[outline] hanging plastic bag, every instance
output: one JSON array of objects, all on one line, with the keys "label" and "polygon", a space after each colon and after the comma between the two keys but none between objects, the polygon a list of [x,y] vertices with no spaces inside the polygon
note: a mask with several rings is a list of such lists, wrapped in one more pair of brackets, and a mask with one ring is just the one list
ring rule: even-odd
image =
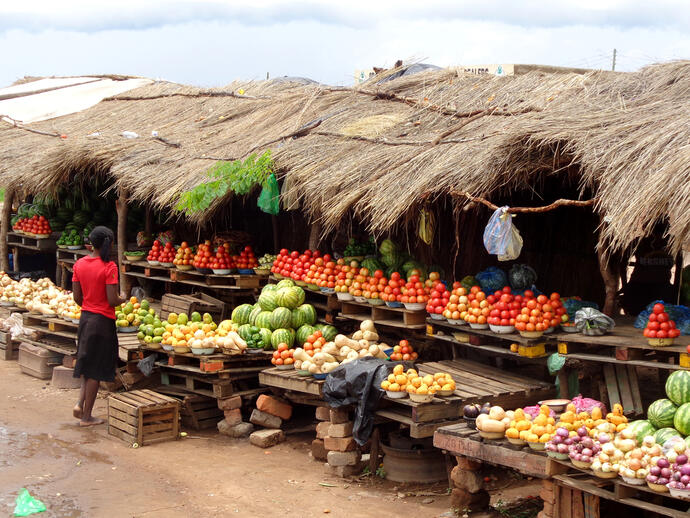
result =
[{"label": "hanging plastic bag", "polygon": [[497,209],[491,217],[484,231],[483,239],[486,250],[491,254],[497,255],[498,261],[507,261],[519,258],[523,243],[522,237],[517,229],[512,223],[512,215],[507,212],[508,207],[504,206]]},{"label": "hanging plastic bag", "polygon": [[23,517],[46,511],[46,506],[39,500],[32,497],[26,488],[22,488],[15,502],[14,517]]},{"label": "hanging plastic bag", "polygon": [[263,187],[257,202],[257,206],[263,211],[273,215],[278,215],[280,208],[280,190],[275,175],[271,173]]},{"label": "hanging plastic bag", "polygon": [[432,243],[434,234],[435,226],[435,219],[434,214],[425,209],[421,209],[420,214],[418,230],[419,237],[421,238],[423,242],[429,245]]}]

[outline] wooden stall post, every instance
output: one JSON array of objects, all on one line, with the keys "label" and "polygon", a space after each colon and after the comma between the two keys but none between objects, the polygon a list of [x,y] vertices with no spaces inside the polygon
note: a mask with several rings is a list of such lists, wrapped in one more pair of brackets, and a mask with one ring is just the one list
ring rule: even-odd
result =
[{"label": "wooden stall post", "polygon": [[[118,221],[117,227],[118,257],[118,265],[122,265],[127,245],[127,240],[126,231],[128,207],[127,205],[128,195],[127,191],[121,188],[119,192],[119,197],[116,204],[117,217]],[[126,292],[128,281],[126,276],[120,274],[120,290]]]},{"label": "wooden stall post", "polygon": [[280,249],[278,220],[277,216],[273,215],[271,216],[273,236],[274,251],[277,253]]},{"label": "wooden stall post", "polygon": [[150,206],[147,206],[145,210],[145,233],[151,235],[153,230],[153,213]]},{"label": "wooden stall post", "polygon": [[13,203],[15,194],[15,186],[11,186],[6,188],[0,224],[0,269],[6,272],[9,271],[9,264],[7,240],[7,235],[10,229],[11,213]]},{"label": "wooden stall post", "polygon": [[322,227],[321,222],[317,221],[313,223],[310,229],[308,248],[311,250],[315,250],[317,247],[321,237]]},{"label": "wooden stall post", "polygon": [[599,268],[605,287],[605,300],[603,308],[603,313],[613,318],[616,305],[616,295],[618,288],[618,279],[608,259],[605,255],[602,244],[600,244],[597,253],[599,264]]}]

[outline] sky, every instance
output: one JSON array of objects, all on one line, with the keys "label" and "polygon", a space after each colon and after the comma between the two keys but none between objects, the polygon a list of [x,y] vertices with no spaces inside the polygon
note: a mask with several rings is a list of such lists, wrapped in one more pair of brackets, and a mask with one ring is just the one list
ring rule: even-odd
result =
[{"label": "sky", "polygon": [[496,0],[489,2],[454,0],[348,0],[341,2],[318,0],[213,0],[99,0],[49,0],[0,1],[0,88],[24,76],[75,75],[105,73],[129,74],[204,86],[222,86],[236,79],[252,80],[280,76],[300,76],[335,85],[353,84],[355,70],[391,66],[399,59],[424,62],[442,66],[506,63],[533,63],[575,67],[611,69],[613,49],[617,49],[616,70],[632,71],[650,63],[690,58],[690,0]]}]

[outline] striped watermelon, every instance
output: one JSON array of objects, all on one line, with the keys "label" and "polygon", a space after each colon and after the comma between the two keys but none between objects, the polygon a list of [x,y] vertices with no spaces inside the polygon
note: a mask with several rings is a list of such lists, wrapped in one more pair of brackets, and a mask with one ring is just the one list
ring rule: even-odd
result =
[{"label": "striped watermelon", "polygon": [[278,290],[278,286],[275,284],[267,284],[262,288],[261,293],[267,292],[276,291]]},{"label": "striped watermelon", "polygon": [[272,321],[272,312],[266,311],[262,311],[256,318],[255,325],[256,327],[268,329],[273,330]]},{"label": "striped watermelon", "polygon": [[308,324],[307,320],[306,315],[298,309],[292,310],[291,315],[291,323],[289,327],[291,327],[294,329],[298,329],[304,325]]},{"label": "striped watermelon", "polygon": [[302,304],[296,309],[303,314],[305,319],[305,323],[314,326],[317,320],[317,314],[315,308],[310,304]]},{"label": "striped watermelon", "polygon": [[655,401],[649,406],[647,416],[650,423],[658,429],[672,427],[674,422],[674,416],[678,408],[673,402],[668,399],[660,399]]},{"label": "striped watermelon", "polygon": [[680,436],[680,435],[676,429],[668,427],[657,430],[654,435],[656,443],[663,446],[666,441],[673,437]]},{"label": "striped watermelon", "polygon": [[261,293],[258,299],[258,303],[263,311],[272,311],[278,307],[278,300],[277,291],[270,291],[268,292]]},{"label": "striped watermelon", "polygon": [[271,314],[271,323],[272,329],[289,328],[291,324],[292,318],[292,313],[290,309],[283,307],[277,307]]},{"label": "striped watermelon", "polygon": [[628,424],[626,429],[630,429],[634,434],[639,445],[642,441],[646,436],[653,436],[657,429],[647,420],[637,420]]},{"label": "striped watermelon", "polygon": [[245,341],[250,339],[252,334],[251,329],[252,326],[248,324],[245,324],[238,327],[238,333],[242,339],[246,340]]},{"label": "striped watermelon", "polygon": [[677,370],[669,376],[666,382],[665,388],[667,396],[672,402],[679,406],[684,404],[690,402],[690,371],[682,370]]},{"label": "striped watermelon", "polygon": [[286,287],[294,287],[295,283],[290,279],[283,279],[278,282],[276,286],[278,290],[279,289]]},{"label": "striped watermelon", "polygon": [[679,407],[675,414],[674,421],[674,427],[684,436],[690,435],[690,403],[685,403]]},{"label": "striped watermelon", "polygon": [[262,312],[262,309],[259,304],[255,304],[250,314],[248,323],[251,325],[255,325],[256,319],[258,315]]},{"label": "striped watermelon", "polygon": [[267,345],[271,344],[272,333],[270,329],[264,328],[260,328],[259,333],[264,344]]},{"label": "striped watermelon", "polygon": [[277,329],[272,333],[271,342],[273,349],[278,349],[279,344],[286,343],[288,347],[292,347],[294,343],[295,335],[295,331],[288,329],[281,328],[283,329]]},{"label": "striped watermelon", "polygon": [[291,310],[297,308],[300,304],[300,293],[296,290],[300,290],[302,293],[302,302],[303,300],[303,290],[298,287],[285,287],[279,289],[276,293],[276,299],[277,305]]},{"label": "striped watermelon", "polygon": [[323,327],[322,331],[322,335],[327,342],[333,341],[338,333],[336,328],[331,325],[327,325]]},{"label": "striped watermelon", "polygon": [[231,320],[236,324],[241,325],[249,323],[250,315],[253,309],[253,306],[249,304],[242,304],[234,309],[231,316]]},{"label": "striped watermelon", "polygon": [[302,325],[297,329],[296,333],[296,337],[295,339],[298,345],[302,346],[301,345],[305,343],[309,336],[315,332],[315,328],[309,325]]}]

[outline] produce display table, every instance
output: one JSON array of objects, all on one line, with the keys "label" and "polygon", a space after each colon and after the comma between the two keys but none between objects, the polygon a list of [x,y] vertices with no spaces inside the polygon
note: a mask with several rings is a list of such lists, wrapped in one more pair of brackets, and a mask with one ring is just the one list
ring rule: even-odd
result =
[{"label": "produce display table", "polygon": [[438,428],[434,435],[434,445],[451,455],[473,459],[495,465],[514,469],[528,476],[544,479],[544,489],[541,495],[547,501],[553,485],[555,498],[546,504],[556,511],[548,515],[566,518],[585,515],[579,513],[584,506],[596,504],[596,509],[590,509],[590,516],[606,516],[599,513],[599,499],[604,499],[661,515],[676,518],[686,516],[690,503],[673,497],[668,493],[659,494],[645,486],[637,486],[628,484],[619,477],[612,479],[597,478],[591,471],[577,468],[568,461],[561,461],[550,458],[543,452],[535,451],[526,446],[520,447],[511,444],[506,440],[493,441],[482,439],[476,430],[468,428],[463,422]]},{"label": "produce display table", "polygon": [[[452,375],[456,383],[456,391],[452,396],[444,398],[438,397],[429,403],[415,403],[408,398],[394,399],[384,396],[376,414],[380,417],[409,426],[411,438],[431,437],[438,427],[459,421],[463,406],[468,403],[483,403],[488,401],[494,404],[504,405],[508,408],[547,398],[553,395],[554,389],[552,385],[533,379],[504,372],[476,362],[450,360],[417,364],[418,372],[424,375],[439,372],[446,372]],[[280,370],[273,368],[260,372],[259,379],[261,384],[286,391],[286,397],[297,402],[308,403],[310,398],[314,405],[323,398],[323,380],[299,376],[296,370]]]},{"label": "produce display table", "polygon": [[20,272],[20,251],[25,251],[33,253],[45,253],[52,254],[57,249],[56,240],[51,238],[39,239],[29,236],[8,231],[6,240],[8,248],[12,250],[13,258],[13,272]]}]

